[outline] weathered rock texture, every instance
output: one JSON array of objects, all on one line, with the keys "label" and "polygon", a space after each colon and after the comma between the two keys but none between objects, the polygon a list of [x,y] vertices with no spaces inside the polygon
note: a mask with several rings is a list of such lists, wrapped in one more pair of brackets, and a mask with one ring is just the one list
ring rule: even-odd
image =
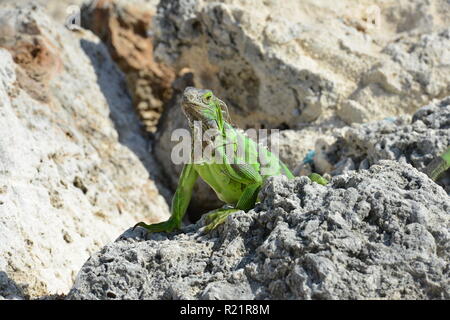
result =
[{"label": "weathered rock texture", "polygon": [[89,28],[105,42],[113,58],[123,72],[125,73],[128,87],[132,95],[133,102],[149,132],[155,132],[165,103],[169,101],[172,95],[171,85],[175,78],[175,73],[171,68],[162,63],[156,63],[153,58],[153,40],[152,21],[156,8],[154,3],[140,0],[126,1],[102,0],[84,4],[81,22],[84,27]]},{"label": "weathered rock texture", "polygon": [[168,218],[168,207],[149,176],[153,169],[153,162],[126,89],[122,75],[109,56],[107,50],[93,34],[87,31],[71,32],[48,18],[38,7],[30,6],[15,9],[2,5],[0,12],[0,297],[28,296],[33,297],[57,293],[66,293],[71,286],[76,273],[89,256],[122,233],[124,229],[141,220],[156,222]]},{"label": "weathered rock texture", "polygon": [[358,88],[339,106],[338,115],[347,122],[365,122],[369,120],[381,119],[387,116],[413,112],[418,108],[436,98],[443,98],[450,94],[450,85],[448,81],[450,74],[450,28],[448,27],[436,32],[421,34],[414,33],[409,36],[404,35],[387,45],[382,51],[382,55],[378,62],[373,65],[370,70],[362,74]]},{"label": "weathered rock texture", "polygon": [[[281,136],[281,156],[296,173],[305,173],[309,170],[295,170],[308,150],[315,150],[318,157],[323,145],[332,142],[331,128],[342,127],[345,123],[365,122],[406,113],[412,113],[435,98],[442,98],[450,94],[450,31],[448,24],[450,20],[450,5],[448,1],[390,1],[318,1],[312,0],[264,1],[162,0],[159,5],[155,28],[155,57],[173,65],[176,70],[189,70],[193,74],[193,85],[210,89],[228,104],[233,122],[240,128],[259,128],[301,129],[301,131],[291,131]],[[182,167],[173,165],[170,156],[175,142],[170,139],[174,129],[188,126],[178,105],[166,108],[156,138],[155,153],[174,189]],[[198,183],[191,203],[196,209],[207,210],[218,206],[219,202],[207,186]],[[326,161],[317,162],[317,169],[330,169]]]},{"label": "weathered rock texture", "polygon": [[446,1],[393,1],[321,1],[309,0],[269,1],[161,0],[158,9],[156,48],[157,56],[179,68],[188,67],[194,70],[194,81],[197,86],[213,89],[229,103],[235,120],[241,127],[261,125],[272,127],[287,125],[293,127],[302,122],[308,122],[339,110],[338,115],[347,122],[359,122],[414,111],[432,99],[450,94],[448,79],[450,75],[450,30],[448,24],[450,20],[450,4]]},{"label": "weathered rock texture", "polygon": [[140,232],[126,232],[114,243],[108,245],[88,260],[81,270],[68,299],[336,299],[450,299],[448,262],[450,258],[450,241],[449,226],[450,200],[444,190],[410,165],[384,160],[367,170],[355,171],[336,177],[326,186],[315,184],[305,177],[288,180],[284,177],[271,177],[260,194],[263,201],[248,213],[240,212],[231,215],[224,224],[210,234],[202,235],[202,222],[184,228],[180,234],[154,234],[146,241]]},{"label": "weathered rock texture", "polygon": [[[365,168],[382,159],[396,160],[402,163],[409,163],[419,170],[423,171],[433,158],[443,153],[450,144],[450,96],[442,100],[434,102],[418,110],[411,119],[407,117],[392,118],[365,124],[354,125],[342,131],[334,144],[325,149],[322,155],[317,155],[323,161],[318,163],[324,168],[330,170],[332,174],[339,174],[346,170],[352,170],[360,168]],[[450,173],[446,174],[440,182],[450,194]]]},{"label": "weathered rock texture", "polygon": [[1,0],[1,4],[13,4],[22,7],[29,4],[33,4],[37,5],[46,12],[46,14],[56,21],[57,23],[66,24],[71,24],[76,22],[76,16],[79,16],[81,5],[87,0]]}]

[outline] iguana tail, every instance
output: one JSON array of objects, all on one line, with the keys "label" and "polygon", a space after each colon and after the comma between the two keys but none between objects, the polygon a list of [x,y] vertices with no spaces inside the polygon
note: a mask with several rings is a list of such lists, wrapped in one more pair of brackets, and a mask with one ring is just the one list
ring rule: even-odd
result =
[{"label": "iguana tail", "polygon": [[450,147],[448,147],[444,154],[440,155],[442,156],[437,157],[425,168],[424,173],[428,175],[432,180],[436,181],[444,172],[450,168]]}]

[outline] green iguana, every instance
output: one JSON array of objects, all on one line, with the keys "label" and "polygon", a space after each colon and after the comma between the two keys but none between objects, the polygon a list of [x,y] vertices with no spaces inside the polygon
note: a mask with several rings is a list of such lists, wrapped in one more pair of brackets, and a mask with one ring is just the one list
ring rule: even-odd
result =
[{"label": "green iguana", "polygon": [[[226,217],[231,213],[241,210],[248,211],[255,206],[260,188],[269,176],[284,175],[291,179],[295,177],[289,170],[277,157],[237,130],[232,126],[226,104],[215,96],[211,91],[187,87],[184,92],[181,107],[188,120],[193,138],[195,129],[194,125],[196,121],[200,123],[203,131],[214,129],[218,134],[214,143],[213,158],[198,162],[191,161],[184,165],[172,203],[171,210],[171,217],[165,222],[149,225],[142,222],[135,225],[133,229],[140,226],[151,232],[169,232],[181,227],[183,217],[189,204],[195,182],[199,176],[213,189],[221,201],[233,205],[233,209],[217,209],[208,214],[206,220],[208,224],[204,230],[210,231],[225,221]],[[432,161],[424,171],[432,180],[437,180],[441,174],[450,167],[450,147],[446,152]],[[308,176],[313,181],[323,185],[328,184],[327,180],[318,174],[314,173]],[[261,159],[265,159],[265,165],[271,168],[270,173],[262,174],[261,169]],[[227,148],[229,144],[233,146],[231,155]],[[202,142],[202,148],[207,149],[207,145]],[[243,152],[238,152],[239,145]]]},{"label": "green iguana", "polygon": [[[223,223],[228,215],[239,210],[247,211],[254,208],[259,191],[264,182],[269,176],[278,175],[285,175],[290,179],[295,178],[284,163],[266,149],[262,148],[257,143],[234,128],[231,124],[226,104],[215,96],[212,91],[187,87],[184,92],[181,105],[184,113],[188,120],[193,138],[195,129],[194,122],[201,123],[202,131],[212,130],[217,132],[212,153],[213,158],[198,162],[191,161],[185,164],[181,173],[176,191],[172,200],[171,211],[171,217],[165,222],[149,225],[142,222],[134,225],[146,228],[149,232],[169,232],[181,227],[183,217],[190,201],[194,185],[199,176],[214,190],[220,200],[234,207],[230,209],[217,209],[208,214],[206,220],[208,224],[204,230],[209,231]],[[310,179],[322,185],[329,182],[318,174],[311,174]],[[262,173],[260,159],[264,159],[265,166],[270,168],[269,173]],[[206,149],[207,145],[202,142],[202,150]],[[232,145],[231,152],[228,146]]]}]

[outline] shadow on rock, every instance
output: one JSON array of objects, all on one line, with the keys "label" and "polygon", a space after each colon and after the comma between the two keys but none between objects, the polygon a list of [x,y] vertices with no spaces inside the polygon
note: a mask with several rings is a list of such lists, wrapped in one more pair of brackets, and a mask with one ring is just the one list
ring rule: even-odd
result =
[{"label": "shadow on rock", "polygon": [[[131,150],[140,160],[145,167],[149,174],[151,179],[155,182],[162,196],[169,202],[171,197],[171,192],[162,184],[163,178],[159,173],[161,171],[151,155],[152,143],[144,129],[133,107],[132,102],[125,83],[124,77],[120,70],[115,66],[114,62],[109,63],[105,63],[104,57],[110,55],[104,45],[83,39],[81,39],[79,44],[89,58],[96,72],[98,84],[106,100],[110,110],[110,117],[119,136],[119,142]],[[111,78],[118,78],[122,80],[118,82],[110,81]]]},{"label": "shadow on rock", "polygon": [[5,299],[18,300],[27,299],[28,295],[24,293],[22,286],[18,284],[13,280],[9,277],[7,273],[3,271],[0,271],[0,300]]}]

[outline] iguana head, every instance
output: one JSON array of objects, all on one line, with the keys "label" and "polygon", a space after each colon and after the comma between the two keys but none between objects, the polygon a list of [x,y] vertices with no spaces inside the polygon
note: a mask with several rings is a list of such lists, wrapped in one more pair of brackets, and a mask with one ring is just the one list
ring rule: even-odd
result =
[{"label": "iguana head", "polygon": [[229,116],[226,104],[214,95],[211,90],[199,89],[192,87],[187,87],[184,91],[181,105],[182,109],[188,120],[190,127],[194,126],[194,121],[198,121],[201,122],[203,130],[212,129],[222,130],[224,121],[229,121]]}]

